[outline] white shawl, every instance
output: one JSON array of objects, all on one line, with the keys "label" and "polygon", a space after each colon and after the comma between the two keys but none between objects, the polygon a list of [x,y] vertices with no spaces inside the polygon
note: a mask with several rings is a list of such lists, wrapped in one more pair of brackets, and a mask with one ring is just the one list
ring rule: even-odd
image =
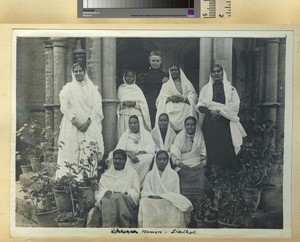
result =
[{"label": "white shawl", "polygon": [[[226,73],[223,69],[223,82],[225,97],[225,104],[223,104],[212,101],[213,95],[213,84],[214,82],[210,74],[209,82],[202,88],[199,97],[199,101],[196,106],[197,111],[200,106],[206,107],[210,110],[215,110],[219,111],[222,116],[230,120],[230,127],[231,135],[236,154],[238,153],[242,144],[243,140],[242,138],[247,135],[244,129],[240,123],[238,115],[239,109],[240,100],[236,90],[227,79]],[[199,113],[201,114],[203,118],[203,114]]]},{"label": "white shawl", "polygon": [[138,175],[127,159],[124,169],[119,171],[114,169],[114,165],[111,165],[109,169],[102,175],[99,181],[99,190],[95,192],[96,206],[99,206],[100,202],[102,199],[106,191],[110,190],[113,192],[119,192],[123,193],[127,192],[137,206],[139,200],[140,192],[140,180]]},{"label": "white shawl", "polygon": [[151,131],[152,137],[155,143],[158,150],[164,150],[169,151],[171,146],[173,143],[177,135],[173,129],[171,129],[170,125],[170,121],[167,128],[167,130],[165,140],[165,142],[164,143],[161,134],[161,132],[159,127],[158,120],[157,120],[155,124],[155,126],[153,130]]},{"label": "white shawl", "polygon": [[147,197],[151,195],[156,195],[161,197],[169,201],[176,207],[181,211],[187,211],[189,212],[193,210],[193,206],[191,202],[185,197],[180,194],[179,179],[177,172],[171,169],[169,161],[163,172],[161,176],[160,176],[158,168],[156,162],[156,156],[153,167],[153,168],[146,176],[141,194],[142,197]]},{"label": "white shawl", "polygon": [[[196,111],[195,113],[194,106],[197,101],[197,95],[195,90],[191,82],[187,78],[182,70],[180,68],[180,76],[182,88],[182,94],[178,91],[175,85],[169,70],[169,80],[163,84],[160,92],[156,102],[157,111],[156,116],[156,122],[161,113],[166,113],[169,115],[171,124],[175,129],[179,128],[178,130],[182,129],[182,124],[184,119],[188,116],[196,116]],[[187,98],[190,104],[179,102],[180,103],[167,102],[167,98],[174,95],[178,95],[176,96]]]},{"label": "white shawl", "polygon": [[120,113],[120,109],[124,101],[135,101],[140,106],[144,121],[146,125],[148,130],[151,130],[151,123],[150,118],[148,105],[144,95],[141,89],[135,84],[136,80],[136,76],[134,75],[135,77],[134,84],[127,84],[125,78],[125,76],[123,76],[123,81],[124,83],[119,86],[117,94],[117,98],[120,100],[120,104],[118,106],[118,111],[117,113],[119,118]]},{"label": "white shawl", "polygon": [[[196,125],[196,130],[194,135],[193,142],[192,150],[189,152],[182,154],[181,150],[186,143],[187,133],[185,128],[180,132],[179,133],[175,139],[174,143],[171,147],[170,152],[174,155],[175,155],[177,159],[185,165],[186,165],[190,167],[194,167],[200,164],[203,157],[206,157],[206,148],[202,131],[201,130],[198,123]],[[206,165],[205,161],[203,163]]]}]

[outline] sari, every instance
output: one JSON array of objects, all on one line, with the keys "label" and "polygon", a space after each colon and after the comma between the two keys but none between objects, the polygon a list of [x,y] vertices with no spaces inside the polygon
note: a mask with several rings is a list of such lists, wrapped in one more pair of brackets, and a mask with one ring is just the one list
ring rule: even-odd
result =
[{"label": "sari", "polygon": [[[136,134],[131,132],[129,128],[122,134],[115,149],[123,149],[128,153],[132,153],[136,154],[136,155],[139,160],[137,163],[133,163],[130,158],[128,158],[131,165],[137,172],[140,178],[140,183],[142,187],[143,182],[148,171],[155,153],[155,144],[152,138],[151,133],[145,130],[143,126],[140,126],[140,131]],[[111,165],[113,150],[109,155],[108,159],[109,163],[108,165]],[[141,151],[145,151],[145,154],[140,154]]]},{"label": "sari", "polygon": [[[123,80],[124,83],[120,85],[118,89],[117,96],[120,102],[117,109],[118,121],[118,138],[125,132],[128,127],[128,122],[131,115],[135,115],[139,118],[140,124],[143,124],[146,130],[151,130],[151,125],[148,105],[144,95],[141,89],[135,84],[136,81],[136,77],[134,73],[134,84],[127,84],[124,75]],[[128,107],[124,105],[124,101],[133,101],[137,104],[133,107]]]},{"label": "sari", "polygon": [[188,135],[185,128],[179,133],[175,139],[174,144],[171,146],[170,151],[172,155],[173,164],[177,165],[181,163],[187,166],[189,168],[183,169],[176,167],[175,169],[178,173],[180,180],[180,190],[182,194],[189,198],[202,195],[207,193],[211,191],[212,186],[208,180],[205,174],[206,158],[206,149],[203,135],[198,123],[196,123],[196,130],[194,135]]},{"label": "sari", "polygon": [[[65,162],[78,163],[81,158],[87,158],[85,157],[79,157],[78,151],[79,143],[85,140],[86,147],[91,142],[97,142],[99,150],[103,156],[104,150],[101,121],[103,120],[102,103],[102,99],[97,86],[92,83],[85,70],[84,80],[78,83],[72,71],[72,81],[64,86],[59,95],[60,101],[60,109],[64,116],[63,117],[60,126],[60,131],[58,139],[58,144],[59,146],[57,164],[61,167],[56,172],[56,177],[61,177],[69,171],[65,166]],[[91,119],[91,123],[86,132],[79,131],[71,122],[74,117],[77,117],[81,123],[85,123],[89,117]],[[80,147],[86,150],[86,154],[89,150],[85,147]],[[94,164],[94,169],[97,169],[97,164]],[[80,153],[83,155],[84,151]]]},{"label": "sari", "polygon": [[[190,221],[190,213],[193,209],[193,206],[188,199],[180,194],[179,183],[179,178],[176,172],[171,169],[169,161],[161,175],[158,169],[155,158],[153,169],[146,176],[141,194],[141,198],[138,217],[139,227],[158,228],[186,228]],[[152,195],[160,196],[163,199],[152,199],[148,197]]]},{"label": "sari", "polygon": [[[197,96],[196,92],[191,82],[187,78],[182,70],[180,68],[180,77],[181,81],[182,93],[179,92],[176,87],[172,78],[171,73],[169,73],[169,80],[163,84],[160,92],[158,97],[156,101],[157,112],[156,117],[156,122],[161,113],[168,113],[171,127],[172,128],[177,131],[183,130],[183,124],[186,117],[191,116],[196,116],[196,113],[194,109],[194,105],[196,104]],[[189,103],[177,102],[179,103],[168,102],[166,98],[175,95],[188,99]]]},{"label": "sari", "polygon": [[[136,216],[136,210],[139,200],[140,192],[140,188],[139,177],[134,169],[127,160],[124,169],[120,170],[115,170],[114,165],[113,165],[104,173],[99,181],[99,190],[95,192],[96,207],[90,211],[88,218],[87,224],[88,228],[92,220],[93,214],[96,210],[96,208],[100,208],[102,221],[102,227],[130,227],[135,224]],[[109,190],[113,192],[109,198],[104,196],[107,190]]]}]

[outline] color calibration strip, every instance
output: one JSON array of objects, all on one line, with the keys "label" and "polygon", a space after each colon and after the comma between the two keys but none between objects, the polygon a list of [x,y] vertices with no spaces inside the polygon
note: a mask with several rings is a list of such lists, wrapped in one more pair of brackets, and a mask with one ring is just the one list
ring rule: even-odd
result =
[{"label": "color calibration strip", "polygon": [[78,17],[81,18],[184,18],[188,17],[197,18],[222,18],[231,16],[231,0],[78,0]]}]

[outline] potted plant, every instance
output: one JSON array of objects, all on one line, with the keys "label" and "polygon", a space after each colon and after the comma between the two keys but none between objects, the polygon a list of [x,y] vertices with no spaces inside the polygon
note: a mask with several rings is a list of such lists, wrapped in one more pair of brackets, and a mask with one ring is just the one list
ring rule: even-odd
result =
[{"label": "potted plant", "polygon": [[71,210],[70,212],[62,211],[55,219],[59,227],[73,227],[75,226],[77,222],[77,218],[76,217]]},{"label": "potted plant", "polygon": [[103,155],[99,150],[99,146],[97,142],[90,142],[86,147],[85,145],[86,141],[84,140],[78,144],[78,163],[71,167],[73,173],[79,176],[79,187],[82,191],[82,196],[79,197],[79,199],[85,198],[87,204],[90,209],[94,207],[95,201],[95,192],[98,188],[98,182],[97,169],[98,163]]},{"label": "potted plant", "polygon": [[53,192],[54,186],[53,180],[51,176],[48,172],[40,171],[35,175],[30,178],[30,182],[23,186],[21,191],[27,194],[27,198],[29,198],[32,204],[35,216],[37,217],[39,227],[58,227],[54,220],[58,214],[59,211],[56,205]]},{"label": "potted plant", "polygon": [[60,211],[70,211],[75,210],[74,197],[78,197],[78,181],[76,180],[77,176],[77,175],[73,174],[72,172],[74,164],[68,163],[70,162],[65,162],[65,166],[69,169],[69,172],[65,175],[60,178],[59,178],[54,182],[55,186],[54,195],[55,193],[55,199],[58,207]]},{"label": "potted plant", "polygon": [[32,169],[35,173],[39,171],[41,167],[42,155],[42,151],[40,148],[41,137],[42,129],[38,124],[37,120],[32,120],[28,123],[26,123],[19,128],[16,133],[17,141],[17,148],[20,153],[25,159],[29,159]]},{"label": "potted plant", "polygon": [[245,189],[245,183],[242,175],[238,172],[233,172],[228,170],[224,170],[219,167],[212,167],[210,179],[213,185],[214,197],[213,203],[218,211],[218,228],[238,228],[243,226],[247,226],[251,220],[250,214],[254,211],[252,198],[248,194]]},{"label": "potted plant", "polygon": [[217,228],[218,226],[218,212],[215,208],[213,204],[213,199],[209,198],[207,195],[202,196],[204,197],[199,198],[193,203],[194,209],[192,213],[195,218],[196,223],[198,228]]},{"label": "potted plant", "polygon": [[245,180],[246,189],[251,197],[252,196],[255,209],[256,210],[259,204],[261,196],[262,190],[264,190],[268,187],[273,187],[270,182],[272,178],[274,170],[278,160],[278,156],[275,151],[275,148],[271,141],[274,139],[275,130],[276,126],[275,123],[269,120],[261,122],[249,117],[244,126],[247,131],[248,135],[245,139],[240,153],[240,157],[242,164],[242,170],[243,176]]},{"label": "potted plant", "polygon": [[23,174],[28,174],[26,173],[32,172],[32,168],[29,160],[26,156],[25,158],[24,155],[18,151],[16,153],[16,163],[17,167],[19,165],[21,169]]}]

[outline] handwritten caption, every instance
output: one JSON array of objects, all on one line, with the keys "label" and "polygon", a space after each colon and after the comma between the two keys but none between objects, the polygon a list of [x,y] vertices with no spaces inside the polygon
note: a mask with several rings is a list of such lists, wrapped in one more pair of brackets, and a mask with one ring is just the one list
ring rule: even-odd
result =
[{"label": "handwritten caption", "polygon": [[188,229],[180,229],[164,230],[160,230],[140,229],[142,230],[134,229],[128,229],[115,228],[111,229],[111,234],[197,234],[197,232],[196,230]]}]

